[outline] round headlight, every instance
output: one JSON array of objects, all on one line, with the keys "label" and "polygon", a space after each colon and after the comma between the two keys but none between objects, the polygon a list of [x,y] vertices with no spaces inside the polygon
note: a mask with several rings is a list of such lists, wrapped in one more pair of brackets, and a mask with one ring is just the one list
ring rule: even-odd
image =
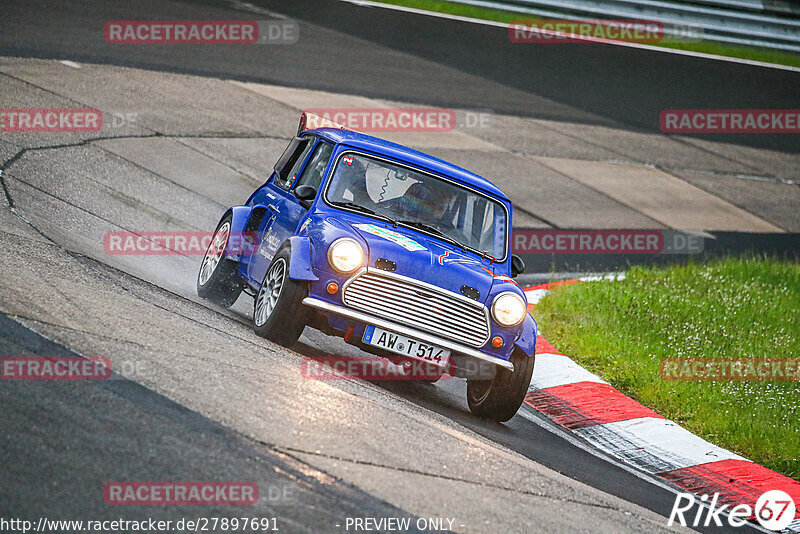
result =
[{"label": "round headlight", "polygon": [[345,274],[352,272],[361,266],[363,262],[363,252],[361,246],[354,240],[350,238],[340,238],[333,242],[328,250],[328,259],[329,263],[334,270],[340,273]]},{"label": "round headlight", "polygon": [[524,318],[527,312],[526,304],[521,297],[515,293],[509,292],[505,292],[496,297],[492,305],[492,315],[495,321],[502,326],[511,327],[520,323]]}]

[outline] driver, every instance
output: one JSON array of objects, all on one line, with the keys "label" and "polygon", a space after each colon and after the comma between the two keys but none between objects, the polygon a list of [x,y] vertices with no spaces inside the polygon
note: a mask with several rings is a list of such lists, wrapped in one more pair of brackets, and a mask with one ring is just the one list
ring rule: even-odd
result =
[{"label": "driver", "polygon": [[437,228],[451,237],[463,243],[467,243],[467,238],[459,229],[454,226],[449,208],[454,199],[452,192],[446,188],[433,183],[418,182],[410,187],[404,196],[406,213],[416,221],[428,224]]}]

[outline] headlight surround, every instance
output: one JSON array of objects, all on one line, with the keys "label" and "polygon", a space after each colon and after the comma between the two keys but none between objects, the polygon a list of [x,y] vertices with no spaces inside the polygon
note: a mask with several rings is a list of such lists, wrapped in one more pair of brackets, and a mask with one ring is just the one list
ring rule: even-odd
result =
[{"label": "headlight surround", "polygon": [[364,255],[363,250],[359,243],[351,238],[345,237],[335,240],[330,246],[327,253],[329,265],[337,272],[343,274],[347,274],[352,272],[362,266]]},{"label": "headlight surround", "polygon": [[502,326],[507,327],[512,327],[517,325],[523,321],[527,312],[527,308],[523,299],[515,293],[511,292],[504,292],[495,297],[491,309],[492,315],[495,321]]}]

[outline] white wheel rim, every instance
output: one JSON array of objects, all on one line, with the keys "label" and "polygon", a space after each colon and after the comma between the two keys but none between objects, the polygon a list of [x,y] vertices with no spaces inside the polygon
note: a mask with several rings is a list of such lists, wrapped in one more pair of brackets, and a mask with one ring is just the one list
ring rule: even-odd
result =
[{"label": "white wheel rim", "polygon": [[224,254],[226,246],[230,233],[231,224],[226,221],[217,231],[214,235],[204,256],[200,271],[199,280],[199,285],[205,285],[210,279],[220,262]]},{"label": "white wheel rim", "polygon": [[286,271],[286,263],[283,258],[279,258],[270,268],[260,289],[257,297],[255,309],[255,322],[257,326],[261,326],[265,324],[271,315],[275,308],[285,281]]}]

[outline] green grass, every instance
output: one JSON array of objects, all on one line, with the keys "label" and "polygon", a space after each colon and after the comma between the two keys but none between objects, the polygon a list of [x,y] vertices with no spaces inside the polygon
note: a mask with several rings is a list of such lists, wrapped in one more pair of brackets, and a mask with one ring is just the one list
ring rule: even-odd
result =
[{"label": "green grass", "polygon": [[[800,54],[796,54],[763,48],[728,44],[712,41],[702,41],[698,42],[672,43],[656,43],[655,46],[691,51],[763,62],[800,67]],[[543,18],[527,14],[437,0],[376,0],[383,3],[473,18],[506,23],[519,20],[539,20]],[[565,14],[564,18],[578,18]]]},{"label": "green grass", "polygon": [[625,393],[705,439],[800,481],[800,382],[666,381],[660,377],[660,361],[666,357],[800,358],[800,264],[759,258],[718,260],[710,263],[663,268],[633,267],[624,280],[592,282],[557,288],[540,302],[533,311],[543,335],[560,350]]}]

